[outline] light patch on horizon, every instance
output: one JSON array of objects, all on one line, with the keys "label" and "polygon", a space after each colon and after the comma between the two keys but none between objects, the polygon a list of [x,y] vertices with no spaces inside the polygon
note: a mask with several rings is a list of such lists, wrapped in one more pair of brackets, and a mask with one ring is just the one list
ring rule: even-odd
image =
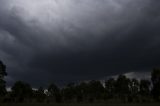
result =
[{"label": "light patch on horizon", "polygon": [[[127,78],[132,79],[142,80],[141,79],[147,80],[151,80],[151,72],[147,71],[142,71],[144,72],[138,71],[140,72],[136,71],[132,71],[134,72],[128,72],[121,75],[125,75]],[[106,78],[113,78],[117,79],[119,75],[115,75],[111,76]]]},{"label": "light patch on horizon", "polygon": [[133,79],[134,78],[140,80],[140,79],[151,80],[151,72],[146,72],[148,71],[144,72],[132,72],[124,74],[126,77]]}]

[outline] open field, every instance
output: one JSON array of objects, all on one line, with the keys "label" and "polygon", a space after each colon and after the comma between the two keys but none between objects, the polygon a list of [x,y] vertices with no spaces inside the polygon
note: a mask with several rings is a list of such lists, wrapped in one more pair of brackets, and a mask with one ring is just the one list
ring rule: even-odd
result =
[{"label": "open field", "polygon": [[32,103],[34,104],[28,103],[30,104],[24,103],[20,103],[16,104],[0,104],[0,106],[160,106],[160,103],[147,103],[133,104],[115,104],[117,103],[111,104],[42,104],[44,103],[40,104],[36,103],[37,104]]}]

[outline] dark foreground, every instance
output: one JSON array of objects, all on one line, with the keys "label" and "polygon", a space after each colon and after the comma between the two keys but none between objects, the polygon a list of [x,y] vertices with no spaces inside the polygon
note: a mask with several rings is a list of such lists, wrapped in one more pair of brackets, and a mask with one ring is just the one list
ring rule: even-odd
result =
[{"label": "dark foreground", "polygon": [[160,106],[160,103],[141,103],[137,104],[137,103],[132,104],[134,103],[130,104],[126,103],[127,104],[120,104],[116,103],[108,104],[46,104],[40,103],[42,104],[34,103],[19,103],[13,104],[14,103],[10,104],[0,104],[0,106]]}]

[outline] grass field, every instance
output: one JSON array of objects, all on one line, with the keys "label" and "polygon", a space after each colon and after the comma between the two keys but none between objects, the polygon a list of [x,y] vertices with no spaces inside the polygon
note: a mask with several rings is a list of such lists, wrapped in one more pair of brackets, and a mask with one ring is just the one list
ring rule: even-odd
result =
[{"label": "grass field", "polygon": [[0,106],[160,106],[160,103],[145,103],[141,104],[143,103],[137,104],[115,104],[117,103],[111,104],[33,104],[29,103],[31,104],[23,103],[19,104],[21,103],[17,104],[0,104]]}]

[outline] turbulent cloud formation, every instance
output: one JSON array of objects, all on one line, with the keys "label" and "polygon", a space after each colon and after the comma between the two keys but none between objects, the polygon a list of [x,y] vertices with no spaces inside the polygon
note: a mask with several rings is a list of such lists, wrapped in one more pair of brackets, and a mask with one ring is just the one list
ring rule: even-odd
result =
[{"label": "turbulent cloud formation", "polygon": [[116,74],[120,74],[134,70],[141,71],[141,72],[150,70],[154,67],[158,67],[160,63],[159,49],[160,47],[160,15],[159,13],[160,1],[154,0],[0,0],[0,58],[6,63],[9,75],[7,78],[9,85],[18,80],[24,80],[36,86],[43,85],[53,82],[60,84],[62,84],[73,81],[92,79],[97,79]]}]

